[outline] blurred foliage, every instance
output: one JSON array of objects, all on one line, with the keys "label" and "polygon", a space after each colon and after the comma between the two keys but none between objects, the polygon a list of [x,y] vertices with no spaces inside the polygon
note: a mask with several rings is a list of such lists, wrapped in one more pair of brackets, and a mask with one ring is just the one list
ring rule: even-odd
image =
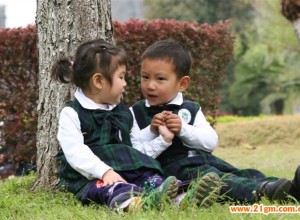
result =
[{"label": "blurred foliage", "polygon": [[0,111],[0,122],[4,124],[1,128],[1,137],[0,154],[4,158],[2,162],[7,163],[21,164],[25,162],[34,162],[36,150],[35,150],[37,122],[37,116],[38,86],[38,65],[36,41],[37,41],[35,27],[29,26],[26,28],[0,29]]},{"label": "blurred foliage", "polygon": [[[267,0],[263,1],[253,0],[251,2],[257,13],[253,25],[256,31],[248,34],[247,39],[248,49],[239,59],[235,67],[235,80],[230,89],[229,95],[229,99],[236,113],[244,115],[256,115],[261,113],[274,114],[282,114],[286,111],[284,109],[285,101],[295,94],[300,94],[300,78],[299,74],[300,64],[300,45],[298,40],[291,25],[281,14],[279,0]],[[234,54],[238,56],[238,48],[237,46]]]},{"label": "blurred foliage", "polygon": [[217,22],[221,20],[233,19],[233,28],[237,30],[236,33],[240,30],[244,29],[244,23],[252,19],[254,10],[253,12],[251,5],[245,1],[239,0],[202,0],[198,1],[190,0],[144,0],[145,5],[146,9],[146,17],[150,19],[160,18],[163,19],[174,19],[182,21],[189,21],[201,23],[207,23],[212,24]]}]

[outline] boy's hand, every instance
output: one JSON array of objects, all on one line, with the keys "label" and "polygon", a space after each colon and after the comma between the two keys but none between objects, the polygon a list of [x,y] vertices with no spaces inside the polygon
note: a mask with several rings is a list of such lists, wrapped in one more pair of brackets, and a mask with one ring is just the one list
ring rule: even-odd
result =
[{"label": "boy's hand", "polygon": [[165,125],[164,121],[165,119],[165,115],[163,113],[159,113],[155,115],[153,116],[155,117],[153,117],[151,122],[150,129],[153,133],[158,133],[159,131],[159,126],[164,125]]},{"label": "boy's hand", "polygon": [[168,129],[175,134],[179,134],[181,130],[182,126],[181,118],[177,115],[169,112],[165,112],[165,122]]},{"label": "boy's hand", "polygon": [[174,133],[169,130],[165,125],[161,125],[160,127],[159,125],[159,132],[160,134],[167,143],[171,143],[174,137]]},{"label": "boy's hand", "polygon": [[115,170],[109,169],[111,170],[106,171],[104,175],[103,176],[103,186],[107,186],[111,185],[116,182],[126,182],[119,174],[114,171]]}]

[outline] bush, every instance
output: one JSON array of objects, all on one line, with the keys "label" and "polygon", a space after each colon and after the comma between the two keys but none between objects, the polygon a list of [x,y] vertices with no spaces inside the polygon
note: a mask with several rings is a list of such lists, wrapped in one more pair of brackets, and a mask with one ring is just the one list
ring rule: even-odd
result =
[{"label": "bush", "polygon": [[[114,36],[117,44],[124,47],[128,53],[129,61],[129,72],[127,82],[127,93],[124,101],[129,105],[131,105],[142,97],[140,90],[140,76],[139,78],[140,58],[142,53],[149,45],[158,40],[170,38],[183,42],[190,50],[194,59],[193,70],[191,74],[192,80],[192,84],[184,97],[199,102],[207,115],[214,116],[220,103],[219,88],[223,81],[225,68],[231,58],[233,47],[233,37],[228,31],[229,21],[212,25],[187,22],[180,22],[173,20],[156,20],[150,21],[130,20],[124,23],[114,21]],[[34,161],[36,149],[37,108],[38,98],[38,66],[37,49],[36,45],[37,39],[36,30],[34,26],[28,26],[27,28],[7,29],[0,30],[0,108],[0,123],[4,122],[1,131],[2,145],[0,149],[0,155],[5,155],[5,161],[13,163],[21,163]]]},{"label": "bush", "polygon": [[36,43],[37,41],[35,26],[28,26],[27,28],[7,29],[0,30],[0,58],[1,56],[0,66],[0,120],[3,124],[1,131],[2,144],[0,153],[4,154],[5,162],[18,164],[25,161],[30,162],[33,158],[36,152],[35,146],[36,142],[37,114],[38,88],[38,63]]}]

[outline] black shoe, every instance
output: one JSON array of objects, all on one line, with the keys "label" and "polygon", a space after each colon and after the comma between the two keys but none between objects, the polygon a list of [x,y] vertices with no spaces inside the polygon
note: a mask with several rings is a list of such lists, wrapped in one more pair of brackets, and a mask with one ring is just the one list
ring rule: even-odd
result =
[{"label": "black shoe", "polygon": [[292,196],[296,199],[298,200],[296,201],[300,201],[300,166],[298,166],[296,170],[294,178],[291,182],[291,188],[290,192],[291,196]]},{"label": "black shoe", "polygon": [[292,183],[291,182],[290,180],[283,178],[281,178],[273,182],[269,181],[267,181],[261,184],[261,186],[260,186],[257,194],[259,199],[263,196],[266,196],[269,200],[274,201],[282,201],[286,200],[290,192]]}]

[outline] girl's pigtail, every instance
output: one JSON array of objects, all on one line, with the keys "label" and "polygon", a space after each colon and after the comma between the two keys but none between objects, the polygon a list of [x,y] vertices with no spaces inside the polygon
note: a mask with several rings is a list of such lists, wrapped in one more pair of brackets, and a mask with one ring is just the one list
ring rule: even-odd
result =
[{"label": "girl's pigtail", "polygon": [[51,75],[52,79],[59,81],[63,83],[70,83],[71,81],[73,69],[73,61],[71,61],[67,59],[59,59],[53,66],[51,71]]}]

